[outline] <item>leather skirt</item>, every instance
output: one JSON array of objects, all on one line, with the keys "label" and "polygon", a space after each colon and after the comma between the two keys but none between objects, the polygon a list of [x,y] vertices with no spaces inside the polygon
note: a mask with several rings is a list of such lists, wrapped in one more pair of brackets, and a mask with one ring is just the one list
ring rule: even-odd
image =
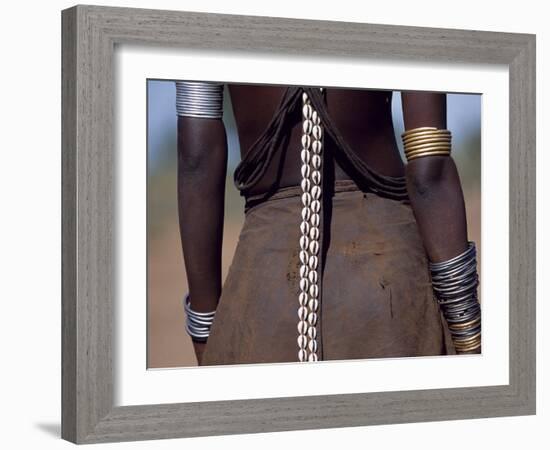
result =
[{"label": "leather skirt", "polygon": [[[411,207],[406,201],[385,198],[371,192],[363,192],[353,181],[335,181],[331,194],[324,196],[323,215],[321,226],[320,297],[317,326],[318,360],[335,360],[455,354],[449,331],[433,296],[427,258]],[[202,365],[296,362],[298,351],[297,337],[299,278],[299,255],[301,188],[297,186],[280,189],[263,201],[246,210],[244,223],[234,257],[228,273],[203,357]]]}]

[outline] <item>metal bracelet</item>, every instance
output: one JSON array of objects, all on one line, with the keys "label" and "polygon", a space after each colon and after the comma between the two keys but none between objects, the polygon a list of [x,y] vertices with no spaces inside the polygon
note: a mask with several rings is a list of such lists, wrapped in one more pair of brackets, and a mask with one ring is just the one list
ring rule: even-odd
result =
[{"label": "metal bracelet", "polygon": [[178,116],[189,117],[215,119],[221,119],[223,114],[223,84],[219,83],[199,81],[176,81],[176,108]]},{"label": "metal bracelet", "polygon": [[186,314],[186,331],[194,342],[206,342],[209,336],[211,327],[215,317],[216,310],[208,312],[198,312],[192,309],[190,303],[189,294],[186,294],[184,301],[184,307]]},{"label": "metal bracelet", "polygon": [[439,270],[444,269],[450,266],[455,266],[461,263],[466,260],[471,258],[471,255],[476,253],[475,243],[471,241],[468,244],[468,248],[462,253],[452,258],[445,261],[437,262],[430,262],[430,270]]},{"label": "metal bracelet", "polygon": [[475,242],[469,242],[468,247],[464,252],[448,260],[429,264],[434,295],[449,326],[449,330],[457,352],[462,353],[481,346],[481,308],[477,298],[477,290],[479,282],[477,267]]},{"label": "metal bracelet", "polygon": [[405,131],[402,135],[404,150],[407,161],[411,161],[418,158],[432,156],[450,156],[451,150],[451,133],[449,130],[439,129],[432,127],[420,127]]}]

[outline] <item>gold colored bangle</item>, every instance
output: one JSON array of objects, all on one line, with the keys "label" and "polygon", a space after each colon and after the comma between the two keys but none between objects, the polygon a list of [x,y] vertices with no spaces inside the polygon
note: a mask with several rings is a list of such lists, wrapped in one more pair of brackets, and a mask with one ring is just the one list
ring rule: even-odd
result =
[{"label": "gold colored bangle", "polygon": [[436,130],[434,131],[423,131],[412,134],[405,136],[402,135],[402,140],[405,142],[409,142],[410,140],[422,137],[422,138],[431,137],[446,137],[451,136],[451,135],[450,131],[446,130]]},{"label": "gold colored bangle", "polygon": [[477,338],[469,341],[468,342],[460,343],[456,341],[454,341],[455,348],[458,349],[462,349],[471,347],[471,346],[481,342],[481,339],[479,335]]},{"label": "gold colored bangle", "polygon": [[419,137],[415,139],[412,139],[408,141],[403,141],[403,145],[406,147],[410,147],[412,145],[427,144],[431,142],[451,142],[451,136],[429,136],[425,137]]},{"label": "gold colored bangle", "polygon": [[477,318],[467,322],[456,324],[449,324],[449,329],[454,330],[461,330],[469,327],[481,321],[481,317],[477,317]]},{"label": "gold colored bangle", "polygon": [[480,341],[478,342],[477,342],[468,347],[460,348],[456,348],[454,349],[458,352],[456,353],[464,353],[470,351],[475,350],[481,347],[481,341]]},{"label": "gold colored bangle", "polygon": [[470,352],[474,350],[478,350],[481,346],[482,345],[477,345],[477,346],[467,350],[462,351],[456,351],[457,355],[465,354]]},{"label": "gold colored bangle", "polygon": [[451,144],[448,144],[443,143],[439,144],[425,144],[410,148],[409,147],[405,147],[405,154],[409,155],[416,152],[424,150],[429,150],[436,149],[440,150],[445,149],[451,151]]},{"label": "gold colored bangle", "polygon": [[476,334],[464,339],[458,339],[458,337],[455,341],[455,343],[462,344],[464,344],[474,340],[477,338],[481,337],[481,331],[480,331],[476,333]]},{"label": "gold colored bangle", "polygon": [[449,156],[451,152],[447,151],[425,151],[427,152],[418,153],[413,156],[407,157],[409,162],[415,159],[428,156]]},{"label": "gold colored bangle", "polygon": [[437,130],[437,128],[435,127],[427,126],[425,127],[418,127],[413,129],[407,130],[402,133],[402,136],[417,132],[429,130]]},{"label": "gold colored bangle", "polygon": [[425,138],[420,138],[413,140],[404,142],[404,147],[409,147],[423,144],[438,143],[451,143],[451,137],[429,137]]},{"label": "gold colored bangle", "polygon": [[449,156],[451,151],[451,134],[449,130],[442,129],[438,129],[434,127],[419,127],[403,132],[402,137],[404,146],[405,156],[409,162],[417,158],[429,156]]},{"label": "gold colored bangle", "polygon": [[440,138],[448,138],[452,137],[450,131],[446,130],[437,130],[433,131],[424,131],[412,134],[405,136],[402,135],[402,140],[405,142],[409,142],[417,139],[430,138],[430,137],[435,138],[435,137]]},{"label": "gold colored bangle", "polygon": [[405,154],[407,158],[408,159],[409,159],[416,156],[416,155],[425,154],[432,154],[436,152],[443,152],[447,154],[450,154],[450,149],[446,147],[441,146],[439,147],[434,147],[426,149],[417,150],[412,152],[408,152]]},{"label": "gold colored bangle", "polygon": [[458,352],[464,352],[469,351],[473,349],[477,348],[481,345],[481,341],[480,340],[476,340],[466,346],[456,346],[455,344],[455,350]]},{"label": "gold colored bangle", "polygon": [[428,152],[416,155],[413,157],[408,158],[408,162],[412,162],[414,160],[426,157],[433,156],[444,156],[448,157],[450,154],[449,152],[441,151],[439,152]]}]

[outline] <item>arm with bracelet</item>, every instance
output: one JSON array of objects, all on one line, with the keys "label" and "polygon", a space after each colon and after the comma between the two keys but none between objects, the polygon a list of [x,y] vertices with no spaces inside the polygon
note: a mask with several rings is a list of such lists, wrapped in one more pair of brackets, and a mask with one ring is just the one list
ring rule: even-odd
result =
[{"label": "arm with bracelet", "polygon": [[223,103],[223,84],[206,82],[176,81],[176,106],[178,118],[178,139],[177,143],[178,159],[177,182],[179,219],[181,240],[189,288],[189,293],[185,295],[183,301],[186,314],[186,330],[192,339],[199,366],[214,319],[221,291],[221,265],[224,207],[225,183],[227,164],[227,142],[225,129],[222,121]]},{"label": "arm with bracelet", "polygon": [[457,169],[451,155],[452,135],[446,124],[446,94],[415,92],[402,92],[402,101],[405,129],[402,136],[407,163],[406,172],[408,193],[429,260],[433,291],[445,318],[457,353],[481,353],[481,311],[477,296],[478,278],[475,243],[468,241],[464,199]]}]

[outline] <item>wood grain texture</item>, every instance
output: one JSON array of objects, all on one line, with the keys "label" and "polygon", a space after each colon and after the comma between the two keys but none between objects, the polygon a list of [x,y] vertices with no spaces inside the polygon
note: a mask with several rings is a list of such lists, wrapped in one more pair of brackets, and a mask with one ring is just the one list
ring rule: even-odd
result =
[{"label": "wood grain texture", "polygon": [[[73,442],[84,443],[276,431],[531,414],[535,413],[535,37],[531,35],[292,19],[85,6],[78,6],[62,12],[63,158],[62,335],[62,437]],[[115,290],[116,283],[114,241],[116,193],[114,175],[116,160],[113,129],[113,46],[120,43],[246,52],[264,52],[276,55],[322,55],[333,58],[377,58],[419,61],[501,64],[509,66],[510,82],[510,384],[505,386],[247,400],[113,407],[113,318],[116,313]]]},{"label": "wood grain texture", "polygon": [[77,265],[76,246],[76,131],[77,127],[76,116],[76,63],[77,59],[76,44],[76,10],[72,9],[62,15],[62,35],[64,36],[62,44],[62,178],[62,339],[62,435],[67,439],[74,441],[76,440],[76,375],[77,338],[76,331],[76,269]]},{"label": "wood grain texture", "polygon": [[524,401],[524,407],[534,412],[536,401],[536,347],[535,343],[536,331],[536,319],[535,315],[536,297],[535,292],[536,270],[536,118],[535,41],[534,37],[521,50],[509,65],[510,81],[510,119],[509,123],[510,161],[510,198],[509,202],[510,214],[509,230],[510,234],[510,278],[509,282],[510,302],[510,382],[518,391],[518,397]]}]

